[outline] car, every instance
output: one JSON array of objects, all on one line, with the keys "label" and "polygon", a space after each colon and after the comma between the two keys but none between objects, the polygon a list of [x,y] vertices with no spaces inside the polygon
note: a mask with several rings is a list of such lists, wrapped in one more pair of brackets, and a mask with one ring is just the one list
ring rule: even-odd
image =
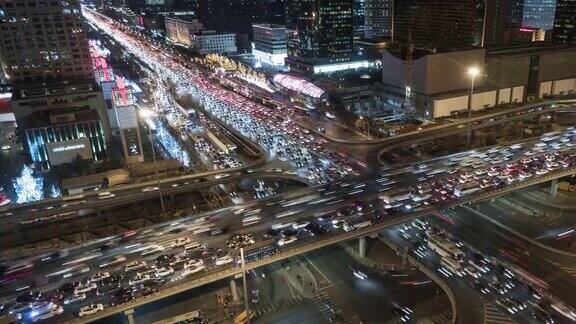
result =
[{"label": "car", "polygon": [[92,283],[88,282],[90,283],[81,284],[77,285],[74,290],[74,294],[78,294],[90,292],[92,290],[97,288],[97,287],[96,283]]},{"label": "car", "polygon": [[191,259],[187,261],[186,262],[184,265],[184,269],[186,269],[198,267],[204,265],[204,261],[201,259]]},{"label": "car", "polygon": [[129,301],[134,299],[134,291],[136,291],[129,288],[119,288],[114,294],[111,298],[110,302],[110,306],[113,306],[125,303]]},{"label": "car", "polygon": [[85,293],[82,293],[78,294],[73,294],[67,297],[63,300],[63,304],[66,305],[72,304],[86,299],[86,295]]},{"label": "car", "polygon": [[131,285],[132,286],[141,284],[151,279],[150,275],[146,274],[144,275],[138,275],[133,278],[132,277],[129,281],[129,285]]},{"label": "car", "polygon": [[29,310],[30,308],[30,303],[28,302],[17,302],[11,306],[8,311],[8,314],[17,316],[18,315]]},{"label": "car", "polygon": [[145,265],[147,265],[145,261],[134,261],[127,264],[126,264],[124,268],[126,272],[128,272],[140,269],[147,266]]},{"label": "car", "polygon": [[116,195],[108,191],[104,191],[106,192],[99,192],[97,196],[98,196],[98,199],[102,199],[100,200],[112,198],[116,196]]},{"label": "car", "polygon": [[155,191],[159,190],[159,187],[147,187],[143,189],[142,188],[142,192],[148,192]]},{"label": "car", "polygon": [[364,280],[368,278],[368,275],[365,273],[357,269],[353,271],[354,276],[360,279]]},{"label": "car", "polygon": [[539,309],[537,309],[533,312],[532,313],[532,317],[538,321],[538,322],[548,324],[553,324],[555,323],[553,318],[550,315]]},{"label": "car", "polygon": [[295,236],[284,236],[277,241],[277,245],[280,246],[284,246],[286,245],[294,242],[297,241],[297,237]]},{"label": "car", "polygon": [[185,245],[184,246],[185,251],[190,251],[200,249],[204,246],[196,242],[192,242]]},{"label": "car", "polygon": [[309,221],[300,221],[292,224],[292,228],[295,230],[298,230],[306,227],[311,224],[310,223]]},{"label": "car", "polygon": [[175,248],[184,246],[191,243],[191,239],[188,237],[181,237],[177,239],[171,244],[172,249],[173,248]]},{"label": "car", "polygon": [[478,278],[481,276],[481,273],[471,266],[466,266],[468,267],[464,267],[464,272],[469,275],[473,278],[477,279]]},{"label": "car", "polygon": [[234,261],[232,256],[229,254],[227,254],[222,256],[216,257],[215,258],[215,264],[217,265],[221,265],[233,262]]},{"label": "car", "polygon": [[158,278],[168,276],[174,273],[174,270],[170,267],[166,267],[168,268],[160,268],[156,269],[155,273],[155,277]]},{"label": "car", "polygon": [[97,312],[105,310],[104,309],[104,305],[99,303],[100,304],[91,304],[87,306],[80,308],[78,315],[80,317],[82,317],[96,314]]},{"label": "car", "polygon": [[105,279],[110,277],[110,273],[108,272],[99,272],[94,274],[87,280],[92,283],[99,282]]},{"label": "car", "polygon": [[52,309],[42,314],[36,315],[35,314],[33,310],[30,315],[32,318],[32,322],[34,322],[46,320],[51,318],[57,315],[59,315],[63,313],[63,307],[61,306],[54,306]]}]

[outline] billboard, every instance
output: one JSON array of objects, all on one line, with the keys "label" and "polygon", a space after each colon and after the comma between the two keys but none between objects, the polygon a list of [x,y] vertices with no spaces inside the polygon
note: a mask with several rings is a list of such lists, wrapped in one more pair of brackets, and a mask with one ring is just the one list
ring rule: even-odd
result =
[{"label": "billboard", "polygon": [[64,163],[68,163],[74,160],[74,159],[78,154],[84,159],[92,159],[93,157],[90,140],[86,137],[83,138],[75,139],[65,141],[48,143],[46,145],[47,148],[49,161],[51,165],[59,165]]}]

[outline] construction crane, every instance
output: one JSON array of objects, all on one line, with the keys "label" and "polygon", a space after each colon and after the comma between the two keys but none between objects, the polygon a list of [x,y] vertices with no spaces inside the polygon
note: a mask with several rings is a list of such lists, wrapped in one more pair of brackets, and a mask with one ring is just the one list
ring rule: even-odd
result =
[{"label": "construction crane", "polygon": [[405,109],[405,113],[410,120],[415,115],[414,108],[412,104],[412,83],[413,61],[413,53],[414,49],[418,49],[433,52],[431,53],[436,53],[436,49],[434,48],[419,47],[414,45],[411,38],[411,31],[409,28],[408,33],[406,56],[405,96],[405,104],[404,102]]}]

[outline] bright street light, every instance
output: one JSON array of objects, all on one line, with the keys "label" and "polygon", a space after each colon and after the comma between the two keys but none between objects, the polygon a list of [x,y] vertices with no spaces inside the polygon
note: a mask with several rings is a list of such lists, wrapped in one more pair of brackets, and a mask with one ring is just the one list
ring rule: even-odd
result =
[{"label": "bright street light", "polygon": [[480,70],[477,66],[472,66],[467,69],[468,74],[471,78],[471,82],[470,86],[468,104],[468,124],[467,145],[467,149],[471,148],[470,147],[471,132],[472,132],[471,128],[472,108],[473,91],[475,78],[480,74]]},{"label": "bright street light", "polygon": [[468,68],[468,73],[472,78],[473,76],[473,78],[477,76],[480,72],[479,68],[475,66],[473,66]]}]

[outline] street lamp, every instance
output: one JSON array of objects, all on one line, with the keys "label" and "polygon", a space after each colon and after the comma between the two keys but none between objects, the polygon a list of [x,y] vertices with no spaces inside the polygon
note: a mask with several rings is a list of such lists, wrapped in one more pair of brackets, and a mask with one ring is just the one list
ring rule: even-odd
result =
[{"label": "street lamp", "polygon": [[[155,151],[154,142],[152,134],[152,128],[148,125],[147,124],[149,132],[149,136],[148,138],[151,144],[154,164],[155,176],[158,189],[161,206],[162,213],[166,212],[165,211],[165,207],[163,199],[162,191],[159,179],[158,173],[158,169]],[[146,119],[150,117],[154,114],[153,112],[147,109],[140,109],[139,112],[140,116],[144,119]]]},{"label": "street lamp", "polygon": [[473,91],[475,78],[480,74],[480,70],[477,66],[473,66],[468,68],[467,72],[471,79],[469,94],[468,107],[468,124],[467,145],[468,150],[470,147],[471,131],[472,105]]}]

